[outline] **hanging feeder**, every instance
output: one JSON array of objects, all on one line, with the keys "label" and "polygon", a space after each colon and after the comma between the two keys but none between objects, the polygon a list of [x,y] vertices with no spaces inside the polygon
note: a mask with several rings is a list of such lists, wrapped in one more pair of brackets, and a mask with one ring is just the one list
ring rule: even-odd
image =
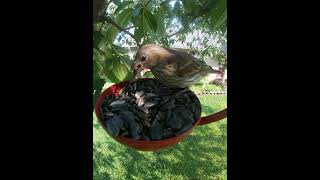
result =
[{"label": "hanging feeder", "polygon": [[140,140],[137,140],[131,139],[127,137],[119,136],[112,136],[107,130],[101,118],[100,111],[100,107],[106,96],[113,94],[117,96],[119,95],[120,90],[124,88],[129,82],[128,81],[125,81],[120,83],[111,86],[102,92],[98,98],[97,99],[95,107],[95,112],[98,120],[100,124],[107,133],[113,138],[120,143],[129,147],[133,148],[137,150],[146,151],[156,151],[176,144],[185,139],[192,131],[196,126],[203,125],[218,121],[223,119],[227,117],[227,108],[221,111],[215,113],[211,115],[203,117],[199,117],[190,129],[183,133],[177,136],[171,137],[166,139],[158,140],[148,140],[150,141],[138,139]]}]

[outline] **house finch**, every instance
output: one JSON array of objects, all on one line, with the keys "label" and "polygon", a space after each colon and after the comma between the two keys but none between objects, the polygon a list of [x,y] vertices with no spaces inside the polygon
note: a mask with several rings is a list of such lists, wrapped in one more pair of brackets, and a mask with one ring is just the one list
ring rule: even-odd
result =
[{"label": "house finch", "polygon": [[194,84],[204,77],[211,73],[220,73],[220,71],[214,70],[208,65],[204,62],[199,60],[190,54],[185,52],[175,50],[161,47],[153,44],[148,44],[141,47],[138,51],[136,55],[132,66],[134,73],[133,79],[139,78],[141,72],[145,72],[151,70],[155,77],[161,81],[165,84],[169,86],[184,88]]}]

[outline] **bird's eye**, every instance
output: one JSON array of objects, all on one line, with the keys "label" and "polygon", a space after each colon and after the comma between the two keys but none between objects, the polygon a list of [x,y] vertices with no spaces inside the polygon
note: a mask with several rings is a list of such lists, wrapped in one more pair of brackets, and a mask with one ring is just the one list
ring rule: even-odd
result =
[{"label": "bird's eye", "polygon": [[140,61],[143,62],[147,61],[146,60],[146,57],[144,56],[142,56]]}]

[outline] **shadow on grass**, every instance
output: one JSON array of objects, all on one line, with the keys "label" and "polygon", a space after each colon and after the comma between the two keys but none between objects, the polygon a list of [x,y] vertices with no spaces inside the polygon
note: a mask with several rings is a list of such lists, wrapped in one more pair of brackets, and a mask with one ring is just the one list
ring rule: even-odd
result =
[{"label": "shadow on grass", "polygon": [[[225,179],[226,165],[226,123],[215,123],[215,129],[211,125],[197,126],[194,130],[185,140],[174,146],[155,152],[147,152],[137,151],[128,147],[121,145],[114,141],[106,143],[98,141],[94,143],[94,180],[107,179],[119,172],[123,173],[117,177],[121,179],[178,179],[190,179],[211,179],[214,177],[220,177],[219,179]],[[109,169],[108,173],[102,173],[98,171],[102,168],[107,168]],[[106,151],[107,147],[107,153],[102,153],[102,151]]]}]

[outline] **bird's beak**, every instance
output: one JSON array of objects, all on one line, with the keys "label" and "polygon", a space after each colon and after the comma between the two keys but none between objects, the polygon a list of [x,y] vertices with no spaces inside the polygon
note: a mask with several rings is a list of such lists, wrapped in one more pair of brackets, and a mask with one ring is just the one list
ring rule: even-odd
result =
[{"label": "bird's beak", "polygon": [[217,70],[213,69],[213,73],[216,74],[220,74],[223,73],[219,70]]},{"label": "bird's beak", "polygon": [[151,71],[151,70],[145,67],[140,63],[134,63],[132,66],[133,72],[133,76],[132,80],[135,80],[139,78],[143,77],[146,72]]},{"label": "bird's beak", "polygon": [[138,63],[134,63],[132,66],[133,72],[133,78],[131,79],[135,80],[136,79],[141,78],[141,72],[143,72],[143,68],[142,64]]}]

